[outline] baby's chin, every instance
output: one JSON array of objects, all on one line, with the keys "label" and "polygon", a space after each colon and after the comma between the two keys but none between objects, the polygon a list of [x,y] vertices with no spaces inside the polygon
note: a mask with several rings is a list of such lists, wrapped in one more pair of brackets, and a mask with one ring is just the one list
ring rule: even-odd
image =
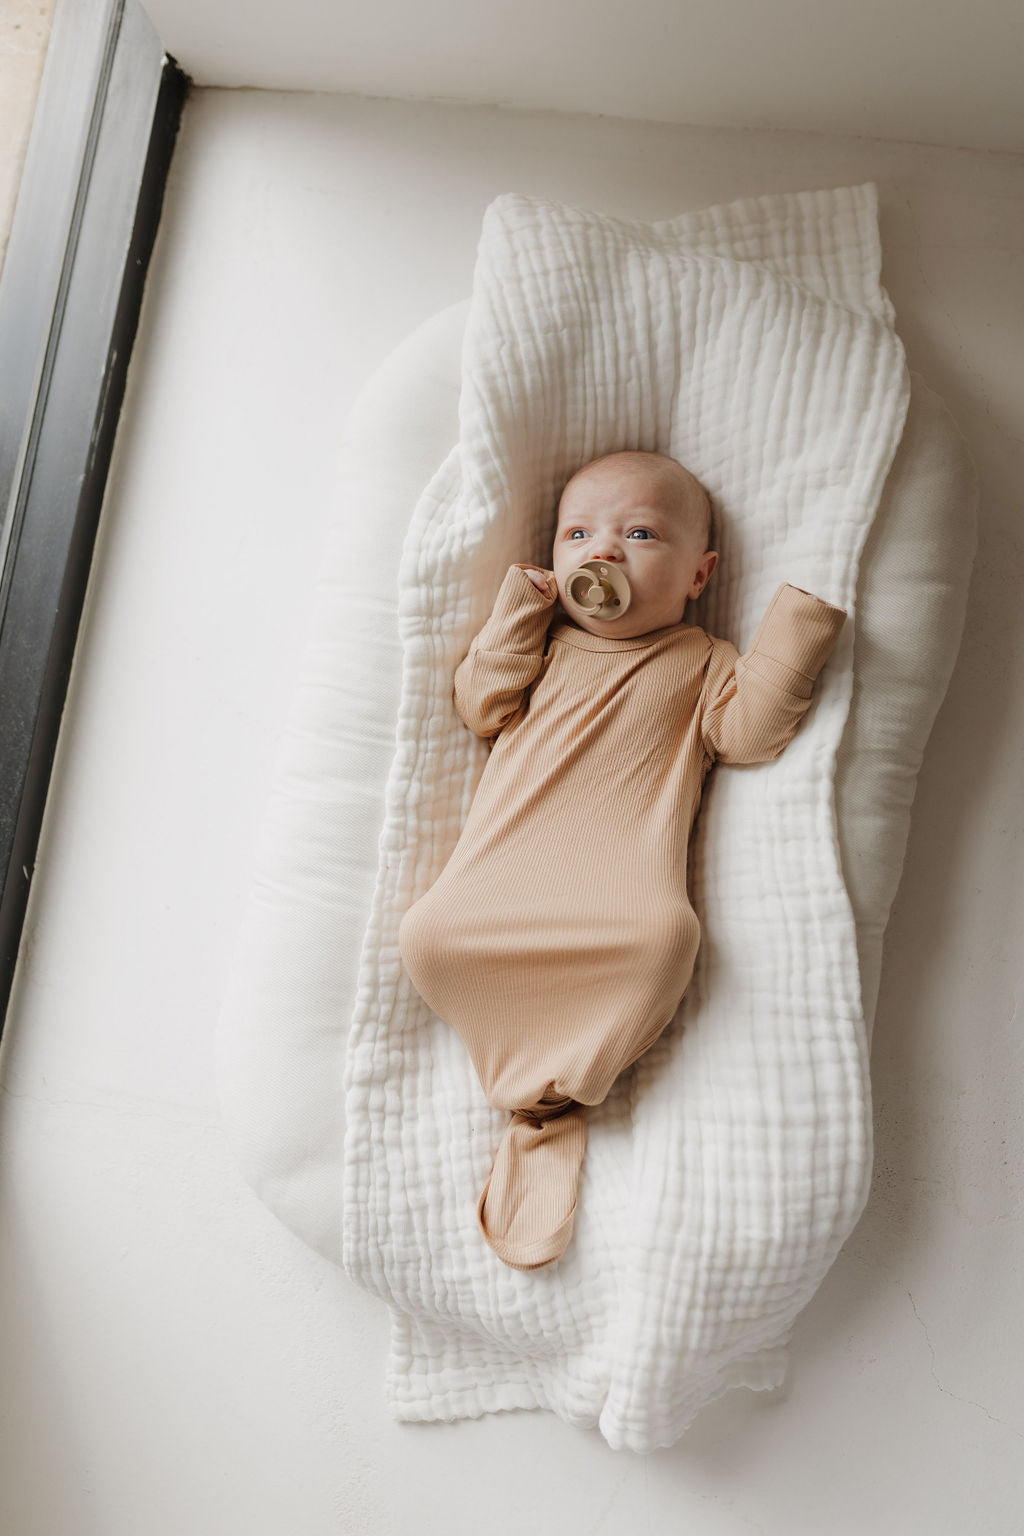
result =
[{"label": "baby's chin", "polygon": [[565,616],[578,627],[594,635],[625,639],[639,637],[682,621],[683,615],[676,619],[664,617],[640,610],[635,612],[633,605],[627,614],[615,619],[603,620],[569,611],[564,604],[559,604]]}]

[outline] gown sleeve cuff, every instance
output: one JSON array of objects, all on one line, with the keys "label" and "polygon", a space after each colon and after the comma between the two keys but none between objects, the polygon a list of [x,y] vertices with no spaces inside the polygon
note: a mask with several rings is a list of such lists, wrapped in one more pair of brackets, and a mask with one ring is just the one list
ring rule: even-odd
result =
[{"label": "gown sleeve cuff", "polygon": [[745,659],[746,664],[776,686],[805,698],[810,698],[814,682],[835,646],[847,615],[844,609],[789,583],[783,583],[778,588],[764,616]]}]

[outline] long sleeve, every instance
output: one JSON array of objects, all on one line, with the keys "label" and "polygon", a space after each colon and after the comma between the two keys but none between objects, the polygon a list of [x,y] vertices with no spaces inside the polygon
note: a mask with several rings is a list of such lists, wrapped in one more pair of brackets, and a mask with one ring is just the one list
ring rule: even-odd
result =
[{"label": "long sleeve", "polygon": [[790,741],[812,700],[813,684],[832,651],[846,617],[845,610],[790,584],[782,584],[776,591],[749,649],[741,655],[729,642],[715,639],[704,692],[701,725],[705,747],[712,759],[734,764],[766,762],[778,756]]},{"label": "long sleeve", "polygon": [[491,616],[471,643],[469,651],[456,670],[452,695],[459,716],[475,735],[493,737],[511,721],[523,703],[526,691],[543,668],[546,637],[558,596],[545,597],[525,573],[525,565],[511,565],[502,581]]}]

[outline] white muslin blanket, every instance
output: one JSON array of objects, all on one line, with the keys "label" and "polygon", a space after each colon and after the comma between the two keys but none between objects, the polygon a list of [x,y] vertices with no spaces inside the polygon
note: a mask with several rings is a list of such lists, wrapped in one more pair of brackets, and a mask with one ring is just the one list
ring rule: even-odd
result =
[{"label": "white muslin blanket", "polygon": [[[577,1426],[596,1426],[611,1447],[646,1452],[676,1441],[702,1407],[730,1387],[772,1388],[783,1379],[789,1333],[863,1210],[871,1166],[871,1103],[854,920],[841,872],[833,805],[834,760],[850,704],[858,563],[908,411],[909,377],[880,274],[876,189],[872,185],[754,198],[644,225],[528,197],[502,195],[486,211],[464,344],[458,442],[415,506],[400,564],[401,704],[371,913],[364,940],[345,1064],[344,1269],[389,1304],[393,1324],[386,1397],[399,1420],[449,1419],[503,1409],[546,1407]],[[674,1021],[590,1117],[574,1236],[562,1259],[535,1272],[508,1269],[485,1244],[474,1213],[507,1117],[487,1104],[461,1037],[428,1010],[402,969],[396,938],[401,915],[439,875],[455,845],[488,752],[453,710],[452,673],[487,616],[509,563],[548,560],[558,492],[574,470],[594,456],[620,448],[661,449],[691,467],[712,494],[720,564],[691,620],[745,648],[778,583],[789,581],[846,608],[850,616],[796,738],[774,763],[713,769],[691,849],[691,890],[703,933],[695,976]]]}]

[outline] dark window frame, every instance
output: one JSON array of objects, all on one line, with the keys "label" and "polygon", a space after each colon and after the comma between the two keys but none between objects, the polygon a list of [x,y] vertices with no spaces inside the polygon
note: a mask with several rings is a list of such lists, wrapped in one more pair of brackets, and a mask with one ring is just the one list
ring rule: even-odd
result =
[{"label": "dark window frame", "polygon": [[181,113],[191,82],[163,45],[138,0],[58,0],[0,283],[0,1034],[10,1001],[43,817],[131,351]]}]

